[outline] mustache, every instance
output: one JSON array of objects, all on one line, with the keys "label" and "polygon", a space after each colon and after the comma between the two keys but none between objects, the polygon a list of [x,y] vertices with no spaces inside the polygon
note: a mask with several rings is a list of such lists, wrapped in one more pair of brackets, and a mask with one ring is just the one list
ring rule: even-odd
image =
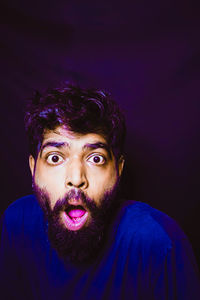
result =
[{"label": "mustache", "polygon": [[63,196],[65,197],[63,197],[57,201],[53,209],[53,213],[57,214],[58,213],[61,211],[66,210],[69,208],[76,206],[81,206],[87,210],[92,211],[96,210],[97,208],[97,207],[94,201],[90,198],[81,190],[72,189]]}]

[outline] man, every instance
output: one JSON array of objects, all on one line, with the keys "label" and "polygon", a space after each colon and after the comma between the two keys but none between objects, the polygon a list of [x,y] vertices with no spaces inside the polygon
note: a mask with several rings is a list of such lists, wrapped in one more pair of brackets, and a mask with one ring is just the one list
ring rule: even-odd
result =
[{"label": "man", "polygon": [[198,272],[191,247],[182,231],[171,218],[143,203],[132,201],[124,201],[120,195],[119,184],[124,164],[124,153],[125,125],[123,116],[118,107],[108,94],[95,89],[88,90],[67,84],[64,88],[50,90],[44,95],[37,93],[27,109],[25,121],[30,151],[30,169],[32,173],[34,196],[28,196],[15,201],[6,211],[2,219],[2,229],[0,255],[1,289],[1,299],[86,299],[90,300],[107,299],[180,299],[200,299]]}]

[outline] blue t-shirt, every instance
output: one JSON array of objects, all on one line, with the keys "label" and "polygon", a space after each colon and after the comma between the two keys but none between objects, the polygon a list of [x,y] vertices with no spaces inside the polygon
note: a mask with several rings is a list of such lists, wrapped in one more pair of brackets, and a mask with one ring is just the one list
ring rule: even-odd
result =
[{"label": "blue t-shirt", "polygon": [[163,213],[143,203],[134,201],[127,201],[122,205],[109,233],[106,244],[101,256],[97,257],[96,261],[86,266],[76,266],[60,258],[49,242],[46,231],[47,225],[40,207],[35,197],[31,195],[15,201],[5,212],[1,221],[2,226],[0,248],[0,299],[53,300],[80,300],[85,299],[90,300],[111,299],[156,300],[172,299],[185,300],[200,300],[200,287],[198,271],[192,249],[186,237],[174,220]]}]

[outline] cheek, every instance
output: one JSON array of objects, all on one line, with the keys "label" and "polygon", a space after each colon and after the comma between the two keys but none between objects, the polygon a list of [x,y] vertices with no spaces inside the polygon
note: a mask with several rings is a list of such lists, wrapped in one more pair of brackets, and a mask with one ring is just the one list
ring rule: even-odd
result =
[{"label": "cheek", "polygon": [[55,168],[47,167],[42,165],[38,165],[36,169],[35,176],[35,178],[37,178],[39,185],[43,186],[47,186],[49,185],[61,183],[61,178],[63,179],[64,174],[61,173],[63,173],[61,168]]},{"label": "cheek", "polygon": [[62,197],[65,192],[65,186],[64,177],[64,173],[63,175],[60,169],[59,172],[54,169],[46,170],[46,168],[38,166],[38,168],[36,168],[35,177],[35,181],[37,185],[41,188],[45,189],[48,193],[52,201],[56,201],[58,198]]},{"label": "cheek", "polygon": [[95,199],[96,198],[101,197],[106,192],[112,189],[117,181],[117,173],[115,168],[111,168],[113,169],[110,169],[106,172],[100,172],[94,176],[91,176],[89,180],[90,184],[90,188],[89,189]]}]

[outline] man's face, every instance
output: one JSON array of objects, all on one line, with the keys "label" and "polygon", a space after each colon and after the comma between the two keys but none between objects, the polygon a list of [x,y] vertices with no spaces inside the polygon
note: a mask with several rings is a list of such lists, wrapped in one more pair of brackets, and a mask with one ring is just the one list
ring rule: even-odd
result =
[{"label": "man's face", "polygon": [[[38,200],[48,202],[50,212],[57,211],[57,217],[56,221],[62,229],[62,231],[72,232],[76,233],[90,227],[95,221],[95,217],[103,207],[103,202],[109,201],[117,184],[123,168],[123,160],[116,162],[112,152],[109,148],[105,139],[102,135],[91,133],[82,135],[74,133],[62,127],[58,127],[53,131],[48,131],[45,133],[41,148],[36,161],[30,155],[30,167],[33,177],[34,184],[37,191]],[[95,209],[97,213],[92,213]]]}]

